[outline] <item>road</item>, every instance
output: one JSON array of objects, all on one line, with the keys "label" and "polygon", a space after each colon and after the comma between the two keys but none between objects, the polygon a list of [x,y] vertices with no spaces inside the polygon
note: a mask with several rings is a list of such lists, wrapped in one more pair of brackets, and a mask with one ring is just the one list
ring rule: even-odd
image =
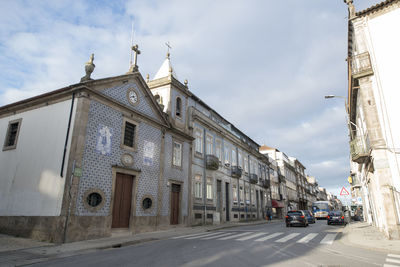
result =
[{"label": "road", "polygon": [[[276,223],[239,227],[194,235],[178,236],[165,240],[150,242],[132,246],[103,250],[81,255],[43,262],[33,266],[172,266],[250,266],[381,266],[390,266],[387,261],[388,255],[383,252],[363,249],[346,244],[342,237],[343,226],[327,225],[325,221],[317,221],[315,225],[311,223],[309,227],[294,227],[286,228],[283,223]],[[392,266],[400,266],[396,264],[392,262]],[[397,255],[389,255],[393,258]]]}]

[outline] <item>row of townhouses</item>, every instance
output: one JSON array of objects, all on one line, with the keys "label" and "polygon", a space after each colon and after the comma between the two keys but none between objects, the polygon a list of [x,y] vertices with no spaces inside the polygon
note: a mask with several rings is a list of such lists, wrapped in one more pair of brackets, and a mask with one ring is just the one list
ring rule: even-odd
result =
[{"label": "row of townhouses", "polygon": [[0,155],[0,232],[55,242],[67,242],[109,236],[116,229],[133,233],[167,228],[176,225],[216,224],[232,221],[265,219],[268,209],[276,218],[282,218],[288,209],[311,209],[312,201],[328,199],[326,190],[319,187],[315,177],[305,175],[305,166],[298,160],[274,148],[259,145],[229,122],[190,91],[187,82],[180,83],[171,65],[169,52],[161,67],[153,79],[144,79],[138,70],[137,61],[138,47],[134,46],[135,60],[127,74],[114,77],[93,80],[90,76],[94,69],[93,54],[85,66],[86,74],[79,83],[15,103],[0,107],[0,140],[5,140]]},{"label": "row of townhouses", "polygon": [[347,57],[348,69],[348,94],[346,103],[350,136],[351,170],[349,181],[352,186],[353,204],[363,204],[364,218],[368,223],[377,227],[391,239],[400,239],[400,124],[397,116],[400,112],[399,99],[400,99],[399,86],[400,39],[398,34],[394,34],[400,26],[400,0],[387,0],[357,13],[352,0],[344,0],[348,5],[348,53]]}]

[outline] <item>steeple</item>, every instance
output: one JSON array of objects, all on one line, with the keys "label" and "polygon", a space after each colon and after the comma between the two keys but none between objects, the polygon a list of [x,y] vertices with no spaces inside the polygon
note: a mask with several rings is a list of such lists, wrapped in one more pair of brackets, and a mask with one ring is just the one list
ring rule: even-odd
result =
[{"label": "steeple", "polygon": [[158,71],[154,77],[153,80],[166,77],[170,77],[172,76],[176,79],[178,79],[176,74],[171,64],[170,57],[170,49],[172,48],[169,43],[168,41],[166,44],[167,48],[167,51],[166,58]]}]

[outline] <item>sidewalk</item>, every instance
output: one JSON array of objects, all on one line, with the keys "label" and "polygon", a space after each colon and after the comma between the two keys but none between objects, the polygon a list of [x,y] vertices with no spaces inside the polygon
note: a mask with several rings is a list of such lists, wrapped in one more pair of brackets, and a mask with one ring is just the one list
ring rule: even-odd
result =
[{"label": "sidewalk", "polygon": [[190,227],[180,227],[172,228],[167,230],[143,233],[132,235],[121,235],[98,239],[81,241],[63,244],[56,244],[41,242],[25,238],[19,238],[0,234],[0,266],[19,266],[36,263],[56,258],[61,258],[73,255],[77,255],[87,253],[95,250],[121,247],[151,241],[166,239],[176,236],[192,234],[229,228],[250,225],[278,223],[283,221],[278,219],[271,221],[266,221],[234,222],[217,225],[213,225]]},{"label": "sidewalk", "polygon": [[367,249],[378,250],[383,252],[394,253],[400,254],[400,240],[388,240],[383,233],[379,231],[376,227],[370,225],[366,222],[352,222],[346,226],[343,231],[343,242],[347,242],[354,246]]}]

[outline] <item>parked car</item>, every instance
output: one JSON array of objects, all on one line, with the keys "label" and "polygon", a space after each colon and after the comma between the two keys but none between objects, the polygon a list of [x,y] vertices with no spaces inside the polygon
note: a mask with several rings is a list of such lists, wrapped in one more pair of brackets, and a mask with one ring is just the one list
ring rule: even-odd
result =
[{"label": "parked car", "polygon": [[308,223],[314,224],[316,221],[316,220],[312,212],[308,210],[303,210],[303,212],[304,212],[307,219]]},{"label": "parked car", "polygon": [[344,215],[342,211],[330,211],[327,217],[327,223],[328,225],[333,224],[346,224]]},{"label": "parked car", "polygon": [[288,211],[285,221],[286,221],[286,227],[289,227],[293,225],[298,225],[306,227],[308,226],[308,223],[305,212],[300,210],[296,211]]}]

